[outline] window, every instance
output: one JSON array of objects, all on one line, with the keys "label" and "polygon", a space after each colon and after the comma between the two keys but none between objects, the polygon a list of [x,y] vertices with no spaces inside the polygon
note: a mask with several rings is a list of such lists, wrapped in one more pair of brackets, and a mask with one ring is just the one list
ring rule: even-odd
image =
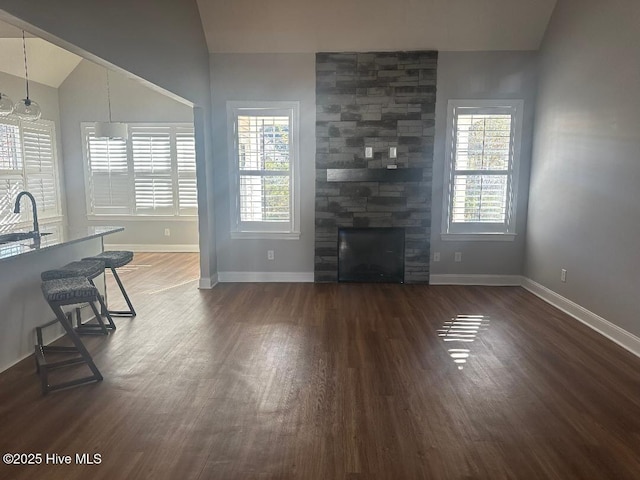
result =
[{"label": "window", "polygon": [[0,124],[0,231],[8,231],[23,226],[30,226],[32,221],[31,205],[23,205],[20,214],[13,214],[16,195],[23,190],[31,192],[36,200],[39,221],[61,221],[61,206],[57,172],[57,160],[55,144],[55,130],[53,122],[44,120],[33,122],[26,122],[11,118],[2,118]]},{"label": "window", "polygon": [[512,240],[515,233],[515,211],[523,101],[492,101],[451,100],[449,106],[445,175],[445,196],[442,233],[445,239],[458,238],[462,235],[478,235],[474,238],[470,236],[464,239],[500,239]]},{"label": "window", "polygon": [[192,125],[172,124],[130,124],[128,139],[95,138],[93,123],[82,124],[85,152],[85,165],[87,169],[87,210],[89,215],[98,216],[109,215],[132,216],[197,216],[197,202],[194,129]]},{"label": "window", "polygon": [[236,238],[249,237],[259,238],[264,237],[298,238],[298,198],[296,181],[298,152],[298,113],[299,107],[297,102],[228,102],[230,159],[231,163],[231,202],[232,236]]}]

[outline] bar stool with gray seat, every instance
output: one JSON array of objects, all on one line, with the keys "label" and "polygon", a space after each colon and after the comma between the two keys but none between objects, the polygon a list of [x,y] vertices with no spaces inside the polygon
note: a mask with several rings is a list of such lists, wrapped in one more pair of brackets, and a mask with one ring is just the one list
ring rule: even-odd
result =
[{"label": "bar stool with gray seat", "polygon": [[[95,287],[93,279],[100,275],[104,272],[105,264],[102,260],[84,260],[72,262],[60,268],[42,272],[41,277],[42,281],[75,277],[85,277],[91,285]],[[108,324],[103,323],[100,312],[98,312],[90,302],[98,324],[82,324],[81,320],[79,308],[77,310],[77,332],[84,334],[108,334],[108,330],[115,330],[116,326],[100,294],[98,292],[97,300],[107,320]]]},{"label": "bar stool with gray seat", "polygon": [[127,293],[117,272],[116,269],[128,264],[133,260],[133,252],[129,251],[105,251],[100,254],[92,257],[87,257],[82,260],[100,260],[105,263],[105,267],[110,269],[128,306],[129,310],[120,311],[116,310],[110,310],[109,312],[111,316],[122,316],[135,317],[136,313]]},{"label": "bar stool with gray seat", "polygon": [[[62,308],[64,306],[88,303],[93,306],[94,312],[97,308],[94,303],[99,295],[97,288],[89,283],[85,277],[80,276],[43,281],[42,286],[43,295],[55,314],[57,320],[63,327],[73,346],[71,347],[36,345],[35,349],[37,369],[41,380],[42,393],[46,394],[51,391],[92,382],[102,381],[103,377],[83,343],[73,328]],[[92,375],[54,384],[49,383],[49,372],[54,369],[65,367],[79,364],[86,364],[91,371]],[[78,354],[70,358],[54,362],[48,360],[44,354]]]}]

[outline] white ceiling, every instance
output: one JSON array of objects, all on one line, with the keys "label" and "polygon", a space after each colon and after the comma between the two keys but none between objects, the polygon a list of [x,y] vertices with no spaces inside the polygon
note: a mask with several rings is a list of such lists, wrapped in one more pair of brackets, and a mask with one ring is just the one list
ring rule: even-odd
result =
[{"label": "white ceiling", "polygon": [[430,49],[450,51],[494,50],[538,50],[556,0],[266,0],[197,0],[208,46],[210,52],[245,53],[392,50]]},{"label": "white ceiling", "polygon": [[[14,26],[1,21],[0,22],[0,38],[21,38],[22,34],[22,30]],[[25,31],[25,37],[31,37],[32,35]]]},{"label": "white ceiling", "polygon": [[[56,88],[61,84],[80,62],[82,58],[50,43],[38,38],[26,38],[29,78],[30,80]],[[0,72],[24,78],[25,74],[24,67],[24,60],[22,40],[22,30],[0,21]],[[33,37],[27,33],[26,37]]]},{"label": "white ceiling", "polygon": [[[338,51],[352,51],[432,49],[450,51],[495,50],[538,50],[556,0],[264,0],[197,0],[205,34],[210,52],[257,53]],[[81,57],[27,33],[27,49],[30,80],[57,88],[81,61]],[[0,21],[0,71],[24,78],[24,63],[20,29]]]}]

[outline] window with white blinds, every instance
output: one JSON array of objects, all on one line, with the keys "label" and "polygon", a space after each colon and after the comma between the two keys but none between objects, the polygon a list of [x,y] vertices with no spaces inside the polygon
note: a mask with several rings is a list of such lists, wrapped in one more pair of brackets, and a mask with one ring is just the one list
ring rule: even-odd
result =
[{"label": "window with white blinds", "polygon": [[298,147],[297,142],[298,134],[297,130],[298,104],[294,102],[255,103],[251,102],[229,102],[228,107],[231,152],[231,178],[233,232],[293,233],[297,230],[296,205],[297,201],[295,175],[297,168]]},{"label": "window with white blinds", "polygon": [[25,203],[20,214],[13,214],[15,198],[20,191],[25,190],[31,192],[36,199],[39,219],[55,219],[61,217],[61,205],[57,174],[57,160],[55,144],[55,130],[53,122],[44,120],[33,122],[27,122],[16,119],[2,118],[0,122],[0,231],[12,230],[21,222],[31,222],[31,206]]},{"label": "window with white blinds", "polygon": [[82,125],[85,142],[85,150],[88,184],[87,193],[88,215],[155,216],[197,216],[197,198],[195,164],[195,143],[193,126],[180,124],[129,124],[129,135],[127,140],[121,139],[95,138],[93,125],[88,123]]},{"label": "window with white blinds", "polygon": [[444,213],[443,232],[451,234],[513,234],[515,225],[515,205],[522,116],[522,101],[461,101],[453,100],[449,102],[446,183],[448,187]]}]

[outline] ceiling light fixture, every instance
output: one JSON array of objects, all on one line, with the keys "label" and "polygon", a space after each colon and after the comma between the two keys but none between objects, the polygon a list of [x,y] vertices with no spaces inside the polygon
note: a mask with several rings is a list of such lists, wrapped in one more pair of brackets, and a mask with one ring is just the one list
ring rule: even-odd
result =
[{"label": "ceiling light fixture", "polygon": [[29,86],[27,60],[25,34],[24,29],[22,32],[23,48],[25,68],[26,92],[26,98],[22,99],[15,105],[14,110],[15,115],[21,119],[27,121],[37,121],[41,116],[41,111],[40,106],[29,98]]},{"label": "ceiling light fixture", "polygon": [[107,94],[108,102],[109,122],[95,122],[95,138],[107,138],[114,139],[119,138],[126,139],[128,136],[128,127],[126,123],[116,122],[112,122],[112,113],[111,108],[110,93],[109,70],[105,68],[107,80]]}]

